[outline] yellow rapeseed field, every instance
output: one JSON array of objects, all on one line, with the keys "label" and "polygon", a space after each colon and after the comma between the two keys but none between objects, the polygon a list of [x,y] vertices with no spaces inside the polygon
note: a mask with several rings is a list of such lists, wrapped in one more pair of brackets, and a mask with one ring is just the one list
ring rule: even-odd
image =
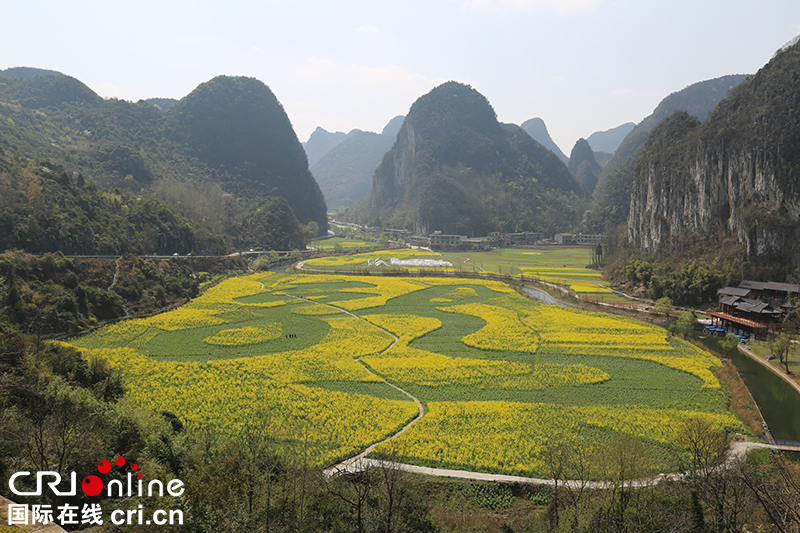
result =
[{"label": "yellow rapeseed field", "polygon": [[[266,418],[276,438],[309,446],[315,463],[327,464],[390,436],[418,413],[416,405],[384,382],[397,383],[419,397],[427,406],[425,417],[392,443],[407,461],[540,476],[544,471],[541,454],[545,444],[560,435],[572,435],[590,449],[611,435],[627,434],[663,451],[671,449],[683,420],[699,415],[725,427],[738,424],[727,411],[713,370],[719,363],[714,357],[652,325],[612,316],[549,306],[523,298],[505,283],[478,279],[393,277],[262,273],[224,281],[177,310],[144,319],[126,320],[70,342],[92,358],[103,358],[123,371],[131,399],[147,408],[174,411],[190,429],[215,426],[225,435],[236,436],[253,418]],[[646,395],[628,387],[626,360],[646,361],[647,367],[636,366],[638,387],[649,387]],[[388,446],[378,446],[378,453],[391,453]],[[670,383],[681,390],[674,395]]]},{"label": "yellow rapeseed field", "polygon": [[481,304],[466,304],[439,308],[442,311],[461,313],[478,317],[485,321],[486,325],[478,331],[462,338],[463,342],[476,348],[502,350],[511,350],[527,352],[535,352],[538,346],[538,336],[535,331],[521,322],[517,313],[510,309],[493,305]]},{"label": "yellow rapeseed field", "polygon": [[375,452],[395,455],[399,454],[398,459],[441,465],[447,467],[506,472],[526,476],[539,476],[548,471],[542,453],[548,443],[569,438],[578,440],[582,448],[596,447],[598,443],[592,435],[621,432],[651,441],[673,443],[686,420],[693,417],[703,417],[719,428],[739,423],[732,415],[689,411],[659,410],[633,405],[613,407],[606,406],[576,407],[545,403],[501,402],[472,401],[468,402],[432,402],[428,404],[429,412],[423,419],[391,443],[377,447]]}]

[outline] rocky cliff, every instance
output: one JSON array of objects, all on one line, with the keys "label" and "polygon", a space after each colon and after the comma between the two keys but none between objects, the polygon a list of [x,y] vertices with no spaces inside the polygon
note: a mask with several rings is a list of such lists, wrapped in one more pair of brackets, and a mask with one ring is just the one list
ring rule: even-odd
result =
[{"label": "rocky cliff", "polygon": [[796,238],[800,223],[800,77],[800,42],[781,50],[759,73],[736,88],[717,107],[704,124],[684,112],[676,113],[652,131],[637,162],[628,218],[628,238],[639,248],[651,251],[667,245],[671,240],[691,235],[733,239],[742,244],[751,256],[786,256],[799,248]]}]

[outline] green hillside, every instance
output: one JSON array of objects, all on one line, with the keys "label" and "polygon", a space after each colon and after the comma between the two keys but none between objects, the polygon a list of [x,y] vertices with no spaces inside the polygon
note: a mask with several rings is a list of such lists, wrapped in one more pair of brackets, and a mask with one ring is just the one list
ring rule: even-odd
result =
[{"label": "green hillside", "polygon": [[[205,83],[174,105],[170,99],[133,102],[101,98],[78,80],[57,72],[17,67],[0,72],[0,141],[7,162],[16,158],[49,162],[71,179],[80,174],[83,180],[95,184],[99,191],[118,196],[129,207],[128,197],[157,200],[191,221],[194,231],[209,232],[225,239],[212,246],[193,244],[206,251],[244,244],[262,246],[263,242],[246,242],[250,237],[242,222],[267,198],[279,196],[287,200],[290,214],[304,224],[315,223],[320,234],[327,229],[326,206],[321,193],[307,166],[305,154],[280,103],[265,84],[255,79],[222,76]],[[137,237],[126,241],[127,250],[138,250]],[[66,204],[79,202],[77,197],[68,198],[74,191],[64,190]],[[176,251],[193,249],[186,238]],[[9,178],[4,185],[13,189],[19,186]],[[94,251],[114,249],[115,244],[103,245]],[[161,245],[153,241],[144,248],[160,249]],[[33,209],[32,205],[11,206],[17,210]],[[19,242],[10,232],[1,237]],[[92,243],[104,241],[97,234]]]}]

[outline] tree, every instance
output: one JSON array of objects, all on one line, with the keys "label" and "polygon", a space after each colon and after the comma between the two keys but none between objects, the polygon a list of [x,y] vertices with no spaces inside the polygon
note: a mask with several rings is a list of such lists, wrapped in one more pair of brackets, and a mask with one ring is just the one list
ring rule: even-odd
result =
[{"label": "tree", "polygon": [[690,335],[694,328],[694,327],[698,320],[696,315],[693,310],[688,312],[683,312],[681,313],[677,322],[676,331],[684,337],[686,337]]},{"label": "tree", "polygon": [[387,246],[388,244],[388,236],[384,233],[382,232],[379,237],[378,242],[381,246]]},{"label": "tree", "polygon": [[543,452],[543,458],[544,462],[547,467],[549,476],[553,479],[553,496],[548,511],[551,530],[555,530],[559,526],[561,501],[560,498],[559,483],[564,481],[571,464],[573,457],[576,453],[576,445],[574,440],[565,435],[565,436],[553,438],[545,445]]},{"label": "tree", "polygon": [[751,461],[745,463],[735,471],[738,477],[752,492],[763,511],[768,522],[775,526],[774,531],[787,532],[797,531],[800,520],[800,485],[797,481],[798,477],[797,467],[778,454],[770,454],[770,471],[766,473],[753,465]]},{"label": "tree", "polygon": [[723,430],[715,426],[705,418],[694,417],[686,420],[683,427],[677,435],[677,443],[688,450],[690,457],[690,474],[694,477],[707,478],[712,471],[714,465],[724,457],[727,447],[727,435]]},{"label": "tree", "polygon": [[770,339],[769,344],[770,351],[777,357],[778,357],[780,362],[784,364],[786,369],[786,373],[789,375],[788,358],[791,347],[791,339],[789,335],[785,333],[777,333]]},{"label": "tree", "polygon": [[733,350],[737,348],[739,341],[738,339],[731,335],[727,335],[725,338],[719,341],[719,346],[722,351],[724,356],[727,357]]},{"label": "tree", "polygon": [[337,497],[350,507],[358,533],[365,533],[367,526],[367,515],[370,508],[368,501],[372,496],[378,482],[377,473],[375,469],[368,468],[360,472],[345,472],[328,481],[327,486],[330,493]]},{"label": "tree", "polygon": [[655,311],[660,314],[664,315],[667,321],[669,321],[671,317],[671,312],[673,308],[673,303],[670,297],[666,297],[659,298],[655,303]]},{"label": "tree", "polygon": [[624,531],[626,511],[636,495],[634,488],[634,481],[645,477],[647,472],[647,465],[652,463],[652,459],[640,440],[630,435],[618,434],[602,444],[602,449],[599,453],[598,462],[603,478],[609,480],[610,484],[605,494],[606,500],[605,508],[599,511],[598,519],[605,522],[603,530],[614,531]]},{"label": "tree", "polygon": [[303,230],[304,236],[307,241],[314,239],[319,236],[320,231],[319,226],[316,221],[311,220],[307,225],[303,226]]}]

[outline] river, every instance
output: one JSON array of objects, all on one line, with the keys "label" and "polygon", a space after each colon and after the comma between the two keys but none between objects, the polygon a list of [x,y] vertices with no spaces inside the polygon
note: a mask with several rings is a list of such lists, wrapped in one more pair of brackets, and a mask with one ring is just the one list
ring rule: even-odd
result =
[{"label": "river", "polygon": [[548,294],[540,290],[525,286],[523,286],[522,289],[525,293],[534,298],[548,304],[564,306],[564,304],[554,299]]},{"label": "river", "polygon": [[730,357],[751,393],[763,416],[774,438],[788,440],[800,441],[800,394],[785,381],[754,360],[735,350]]}]

